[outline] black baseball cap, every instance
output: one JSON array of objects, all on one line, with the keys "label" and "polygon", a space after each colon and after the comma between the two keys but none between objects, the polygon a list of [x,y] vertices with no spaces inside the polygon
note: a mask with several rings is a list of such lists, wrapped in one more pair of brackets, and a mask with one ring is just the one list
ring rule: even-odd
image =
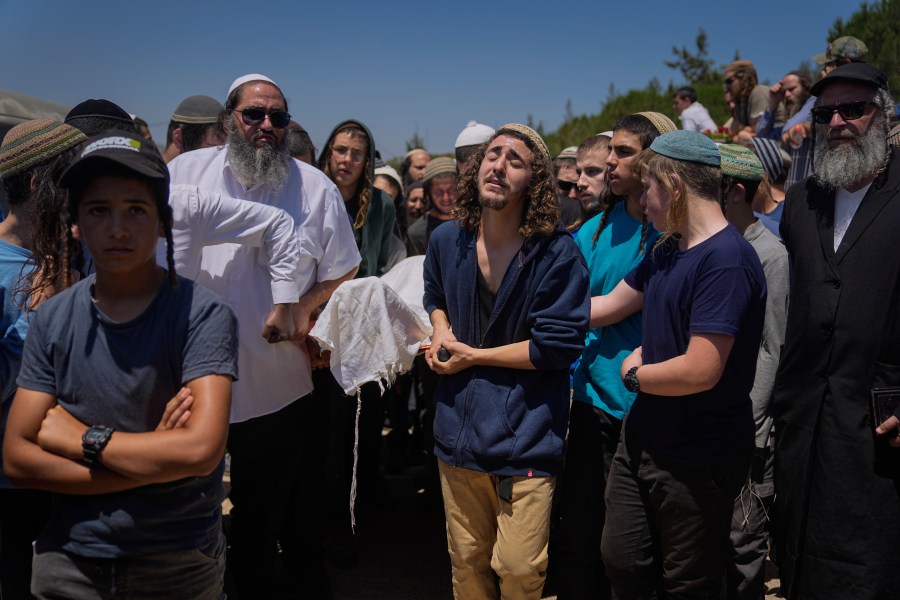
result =
[{"label": "black baseball cap", "polygon": [[882,71],[868,63],[854,62],[839,66],[830,72],[823,78],[814,84],[810,89],[810,93],[815,96],[820,96],[825,87],[838,80],[851,81],[859,82],[874,88],[887,90],[888,87],[886,75]]},{"label": "black baseball cap", "polygon": [[165,186],[169,185],[169,172],[155,144],[135,133],[121,130],[107,130],[88,140],[79,154],[69,165],[60,177],[59,186],[67,189],[86,175],[103,175],[103,165],[113,164],[123,167],[141,177],[156,180]]}]

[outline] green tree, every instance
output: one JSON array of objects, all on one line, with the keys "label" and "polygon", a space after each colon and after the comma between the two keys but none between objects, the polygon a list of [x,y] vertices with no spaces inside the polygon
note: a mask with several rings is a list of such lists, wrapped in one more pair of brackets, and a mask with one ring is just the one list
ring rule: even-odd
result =
[{"label": "green tree", "polygon": [[714,61],[708,57],[708,41],[706,31],[701,27],[695,40],[696,52],[692,51],[685,46],[679,48],[672,46],[672,53],[675,57],[673,61],[663,61],[666,66],[681,72],[686,81],[692,84],[713,83],[719,82],[721,77],[716,70]]},{"label": "green tree", "polygon": [[425,148],[425,143],[419,134],[417,128],[416,130],[411,138],[405,142],[407,152],[417,148]]},{"label": "green tree", "polygon": [[838,17],[828,34],[828,41],[844,36],[850,35],[861,39],[868,47],[866,61],[876,66],[888,75],[890,88],[895,92],[900,91],[900,32],[897,27],[900,22],[900,0],[882,0],[870,3],[863,3],[858,10],[845,21]]}]

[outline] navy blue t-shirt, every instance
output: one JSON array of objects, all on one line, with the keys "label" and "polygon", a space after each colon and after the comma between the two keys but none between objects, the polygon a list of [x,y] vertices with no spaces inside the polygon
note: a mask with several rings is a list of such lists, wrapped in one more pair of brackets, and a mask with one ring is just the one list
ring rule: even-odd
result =
[{"label": "navy blue t-shirt", "polygon": [[661,396],[640,392],[627,418],[626,427],[635,434],[648,452],[684,464],[698,466],[715,466],[753,448],[755,429],[750,398],[765,313],[766,291],[765,277],[756,252],[733,226],[729,226],[692,248],[681,251],[673,241],[657,245],[625,279],[628,285],[644,294],[642,351],[644,364],[655,364],[685,354],[692,334],[721,334],[736,338],[721,379],[711,390],[685,396]]}]

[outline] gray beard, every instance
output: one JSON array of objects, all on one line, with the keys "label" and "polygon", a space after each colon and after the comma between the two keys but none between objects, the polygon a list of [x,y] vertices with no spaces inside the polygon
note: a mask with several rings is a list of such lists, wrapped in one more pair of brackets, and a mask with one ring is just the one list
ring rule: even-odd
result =
[{"label": "gray beard", "polygon": [[286,130],[283,142],[279,147],[273,147],[266,144],[261,147],[257,147],[249,143],[242,134],[234,127],[230,121],[226,121],[226,131],[228,139],[228,156],[231,167],[237,179],[246,186],[265,185],[272,191],[277,193],[283,188],[289,177],[289,167],[291,159],[288,153],[290,130]]},{"label": "gray beard", "polygon": [[882,123],[874,123],[867,133],[857,138],[855,144],[843,144],[832,147],[828,145],[826,136],[817,131],[813,164],[814,178],[821,185],[830,189],[847,188],[878,173],[886,163],[888,149],[886,139],[887,133]]}]

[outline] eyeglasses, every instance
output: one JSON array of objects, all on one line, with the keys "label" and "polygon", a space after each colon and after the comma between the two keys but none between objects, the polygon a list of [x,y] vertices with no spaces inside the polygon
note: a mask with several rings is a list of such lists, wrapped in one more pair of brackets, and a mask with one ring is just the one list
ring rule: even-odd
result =
[{"label": "eyeglasses", "polygon": [[867,101],[855,101],[836,105],[815,107],[810,110],[813,119],[816,124],[828,124],[832,119],[834,112],[838,112],[842,119],[846,121],[857,120],[863,116],[867,106],[874,103]]},{"label": "eyeglasses", "polygon": [[349,158],[352,163],[359,164],[363,162],[366,157],[364,152],[357,150],[352,150],[345,146],[336,146],[332,148],[332,154],[342,157],[349,155]]},{"label": "eyeglasses", "polygon": [[246,109],[234,109],[234,112],[240,113],[244,125],[251,126],[256,126],[262,123],[267,116],[273,128],[278,129],[283,129],[290,123],[291,115],[285,111],[277,110],[273,111],[269,111],[259,108],[248,108]]},{"label": "eyeglasses", "polygon": [[566,181],[557,179],[558,186],[562,192],[568,194],[571,190],[577,186],[577,181]]}]

